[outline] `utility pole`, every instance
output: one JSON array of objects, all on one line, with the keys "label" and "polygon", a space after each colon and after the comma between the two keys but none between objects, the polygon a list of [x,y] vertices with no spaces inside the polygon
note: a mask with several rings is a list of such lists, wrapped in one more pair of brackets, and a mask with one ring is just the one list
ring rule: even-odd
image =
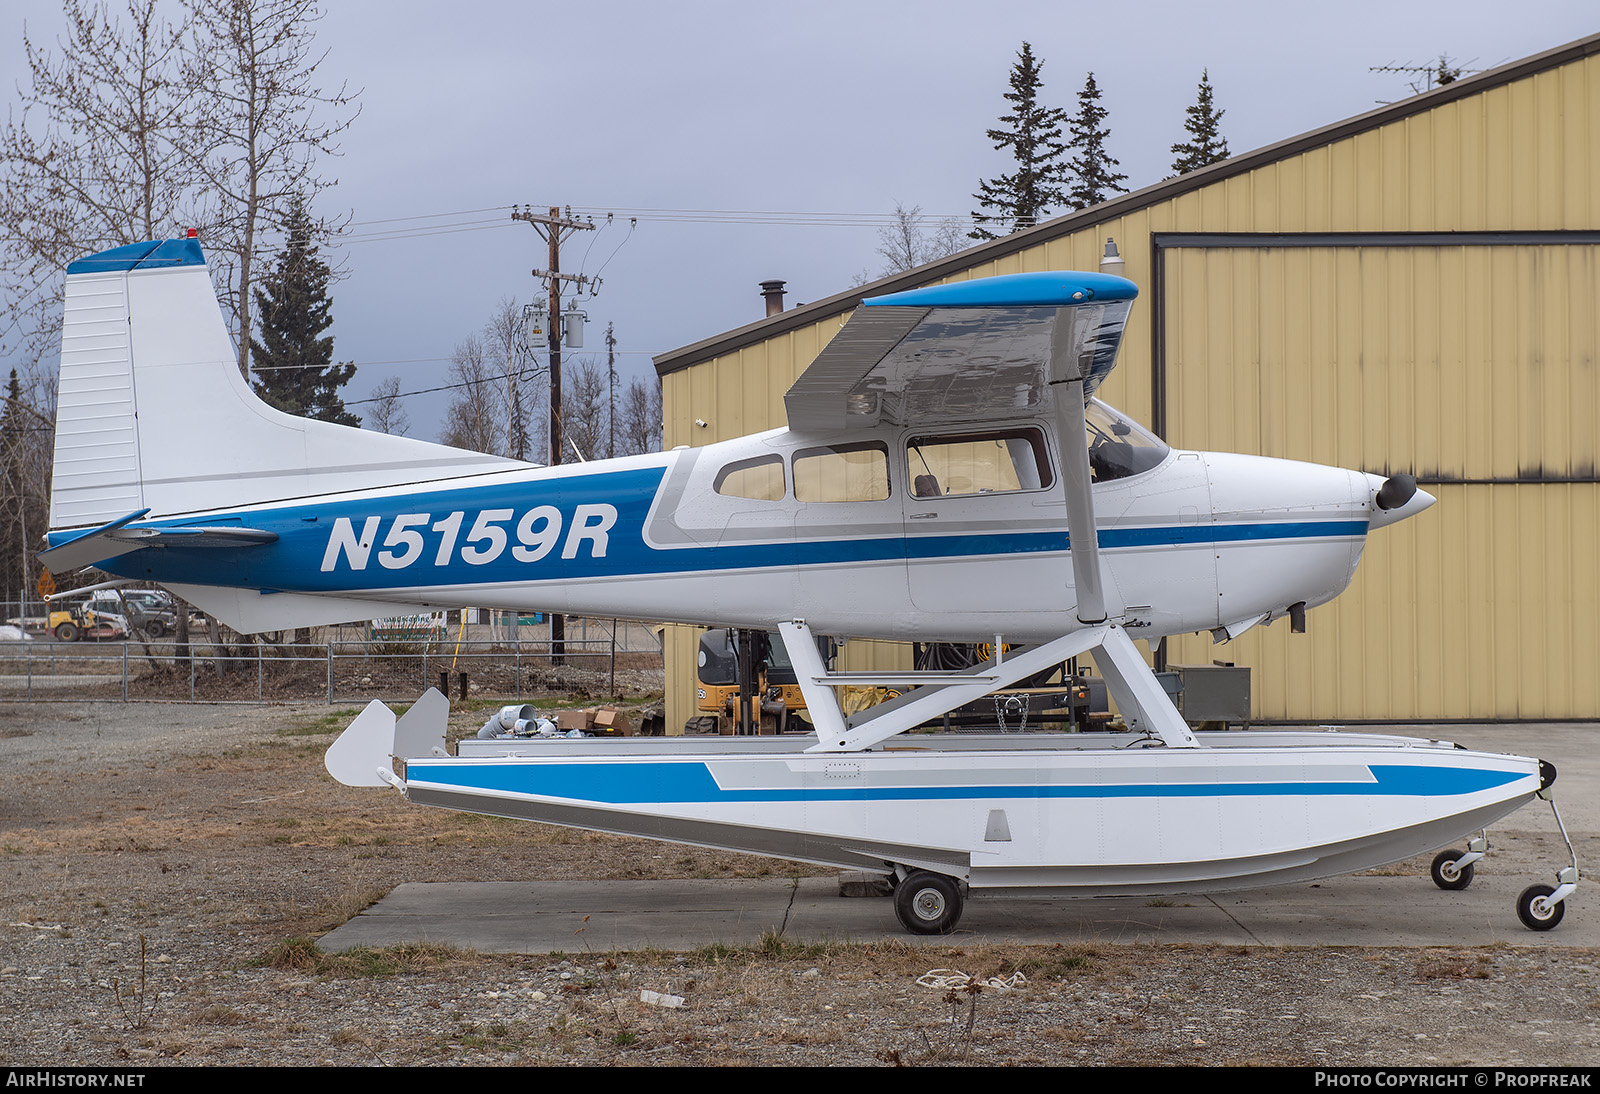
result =
[{"label": "utility pole", "polygon": [[[563,216],[560,207],[548,207],[548,214],[537,213],[527,205],[513,208],[512,219],[529,223],[548,243],[548,269],[533,269],[532,276],[546,280],[549,287],[549,318],[548,349],[550,361],[550,464],[554,466],[562,463],[562,436],[560,412],[562,323],[560,301],[562,281],[570,281],[580,290],[590,279],[583,276],[560,273],[560,244],[563,237],[577,230],[594,230],[595,224]],[[564,616],[551,612],[551,664],[564,664],[565,646]]]},{"label": "utility pole", "polygon": [[608,416],[608,437],[607,454],[608,458],[615,456],[615,390],[617,379],[615,364],[615,354],[616,340],[614,336],[613,323],[608,321],[605,341],[608,354],[609,395]]}]

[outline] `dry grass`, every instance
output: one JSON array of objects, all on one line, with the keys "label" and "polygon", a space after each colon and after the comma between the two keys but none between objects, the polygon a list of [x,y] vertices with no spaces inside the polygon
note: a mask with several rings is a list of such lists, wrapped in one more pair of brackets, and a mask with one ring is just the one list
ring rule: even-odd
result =
[{"label": "dry grass", "polygon": [[1491,978],[1493,962],[1491,955],[1479,951],[1463,950],[1426,950],[1415,961],[1414,975],[1418,981],[1486,979]]}]

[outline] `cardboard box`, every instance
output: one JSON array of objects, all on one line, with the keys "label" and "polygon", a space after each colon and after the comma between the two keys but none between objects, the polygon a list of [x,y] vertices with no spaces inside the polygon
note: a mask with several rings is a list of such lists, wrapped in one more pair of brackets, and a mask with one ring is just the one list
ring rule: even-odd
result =
[{"label": "cardboard box", "polygon": [[630,720],[626,714],[611,707],[604,707],[594,714],[593,732],[616,736],[629,736],[632,732]]},{"label": "cardboard box", "polygon": [[587,731],[593,727],[594,712],[585,710],[559,712],[555,717],[558,728],[563,731],[575,729]]}]

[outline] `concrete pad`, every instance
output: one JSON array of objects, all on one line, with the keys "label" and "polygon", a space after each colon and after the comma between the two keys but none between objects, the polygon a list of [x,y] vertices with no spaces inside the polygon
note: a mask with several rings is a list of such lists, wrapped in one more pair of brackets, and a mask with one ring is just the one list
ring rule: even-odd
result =
[{"label": "concrete pad", "polygon": [[911,935],[900,927],[888,898],[840,898],[835,879],[457,883],[411,883],[394,892],[320,941],[330,951],[430,941],[485,952],[526,953],[653,949],[684,951],[714,944],[745,946],[775,931],[794,941],[868,941],[891,936],[914,944],[1025,943],[1172,943],[1281,946],[1422,946],[1507,944],[1546,947],[1600,947],[1600,911],[1594,907],[1595,885],[1586,882],[1569,904],[1565,920],[1553,932],[1528,932],[1516,917],[1514,900],[1525,886],[1547,878],[1534,874],[1480,875],[1465,892],[1440,892],[1427,877],[1356,876],[1236,894],[1188,897],[1061,900],[977,892],[968,902],[960,930],[944,939]]}]

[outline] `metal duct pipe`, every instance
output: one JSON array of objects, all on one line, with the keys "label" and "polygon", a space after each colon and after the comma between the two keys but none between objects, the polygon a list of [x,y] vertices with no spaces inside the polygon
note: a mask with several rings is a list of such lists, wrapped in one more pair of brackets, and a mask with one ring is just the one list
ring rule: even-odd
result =
[{"label": "metal duct pipe", "polygon": [[779,314],[784,310],[785,280],[768,280],[760,282],[761,294],[766,302],[766,315],[770,317]]}]

